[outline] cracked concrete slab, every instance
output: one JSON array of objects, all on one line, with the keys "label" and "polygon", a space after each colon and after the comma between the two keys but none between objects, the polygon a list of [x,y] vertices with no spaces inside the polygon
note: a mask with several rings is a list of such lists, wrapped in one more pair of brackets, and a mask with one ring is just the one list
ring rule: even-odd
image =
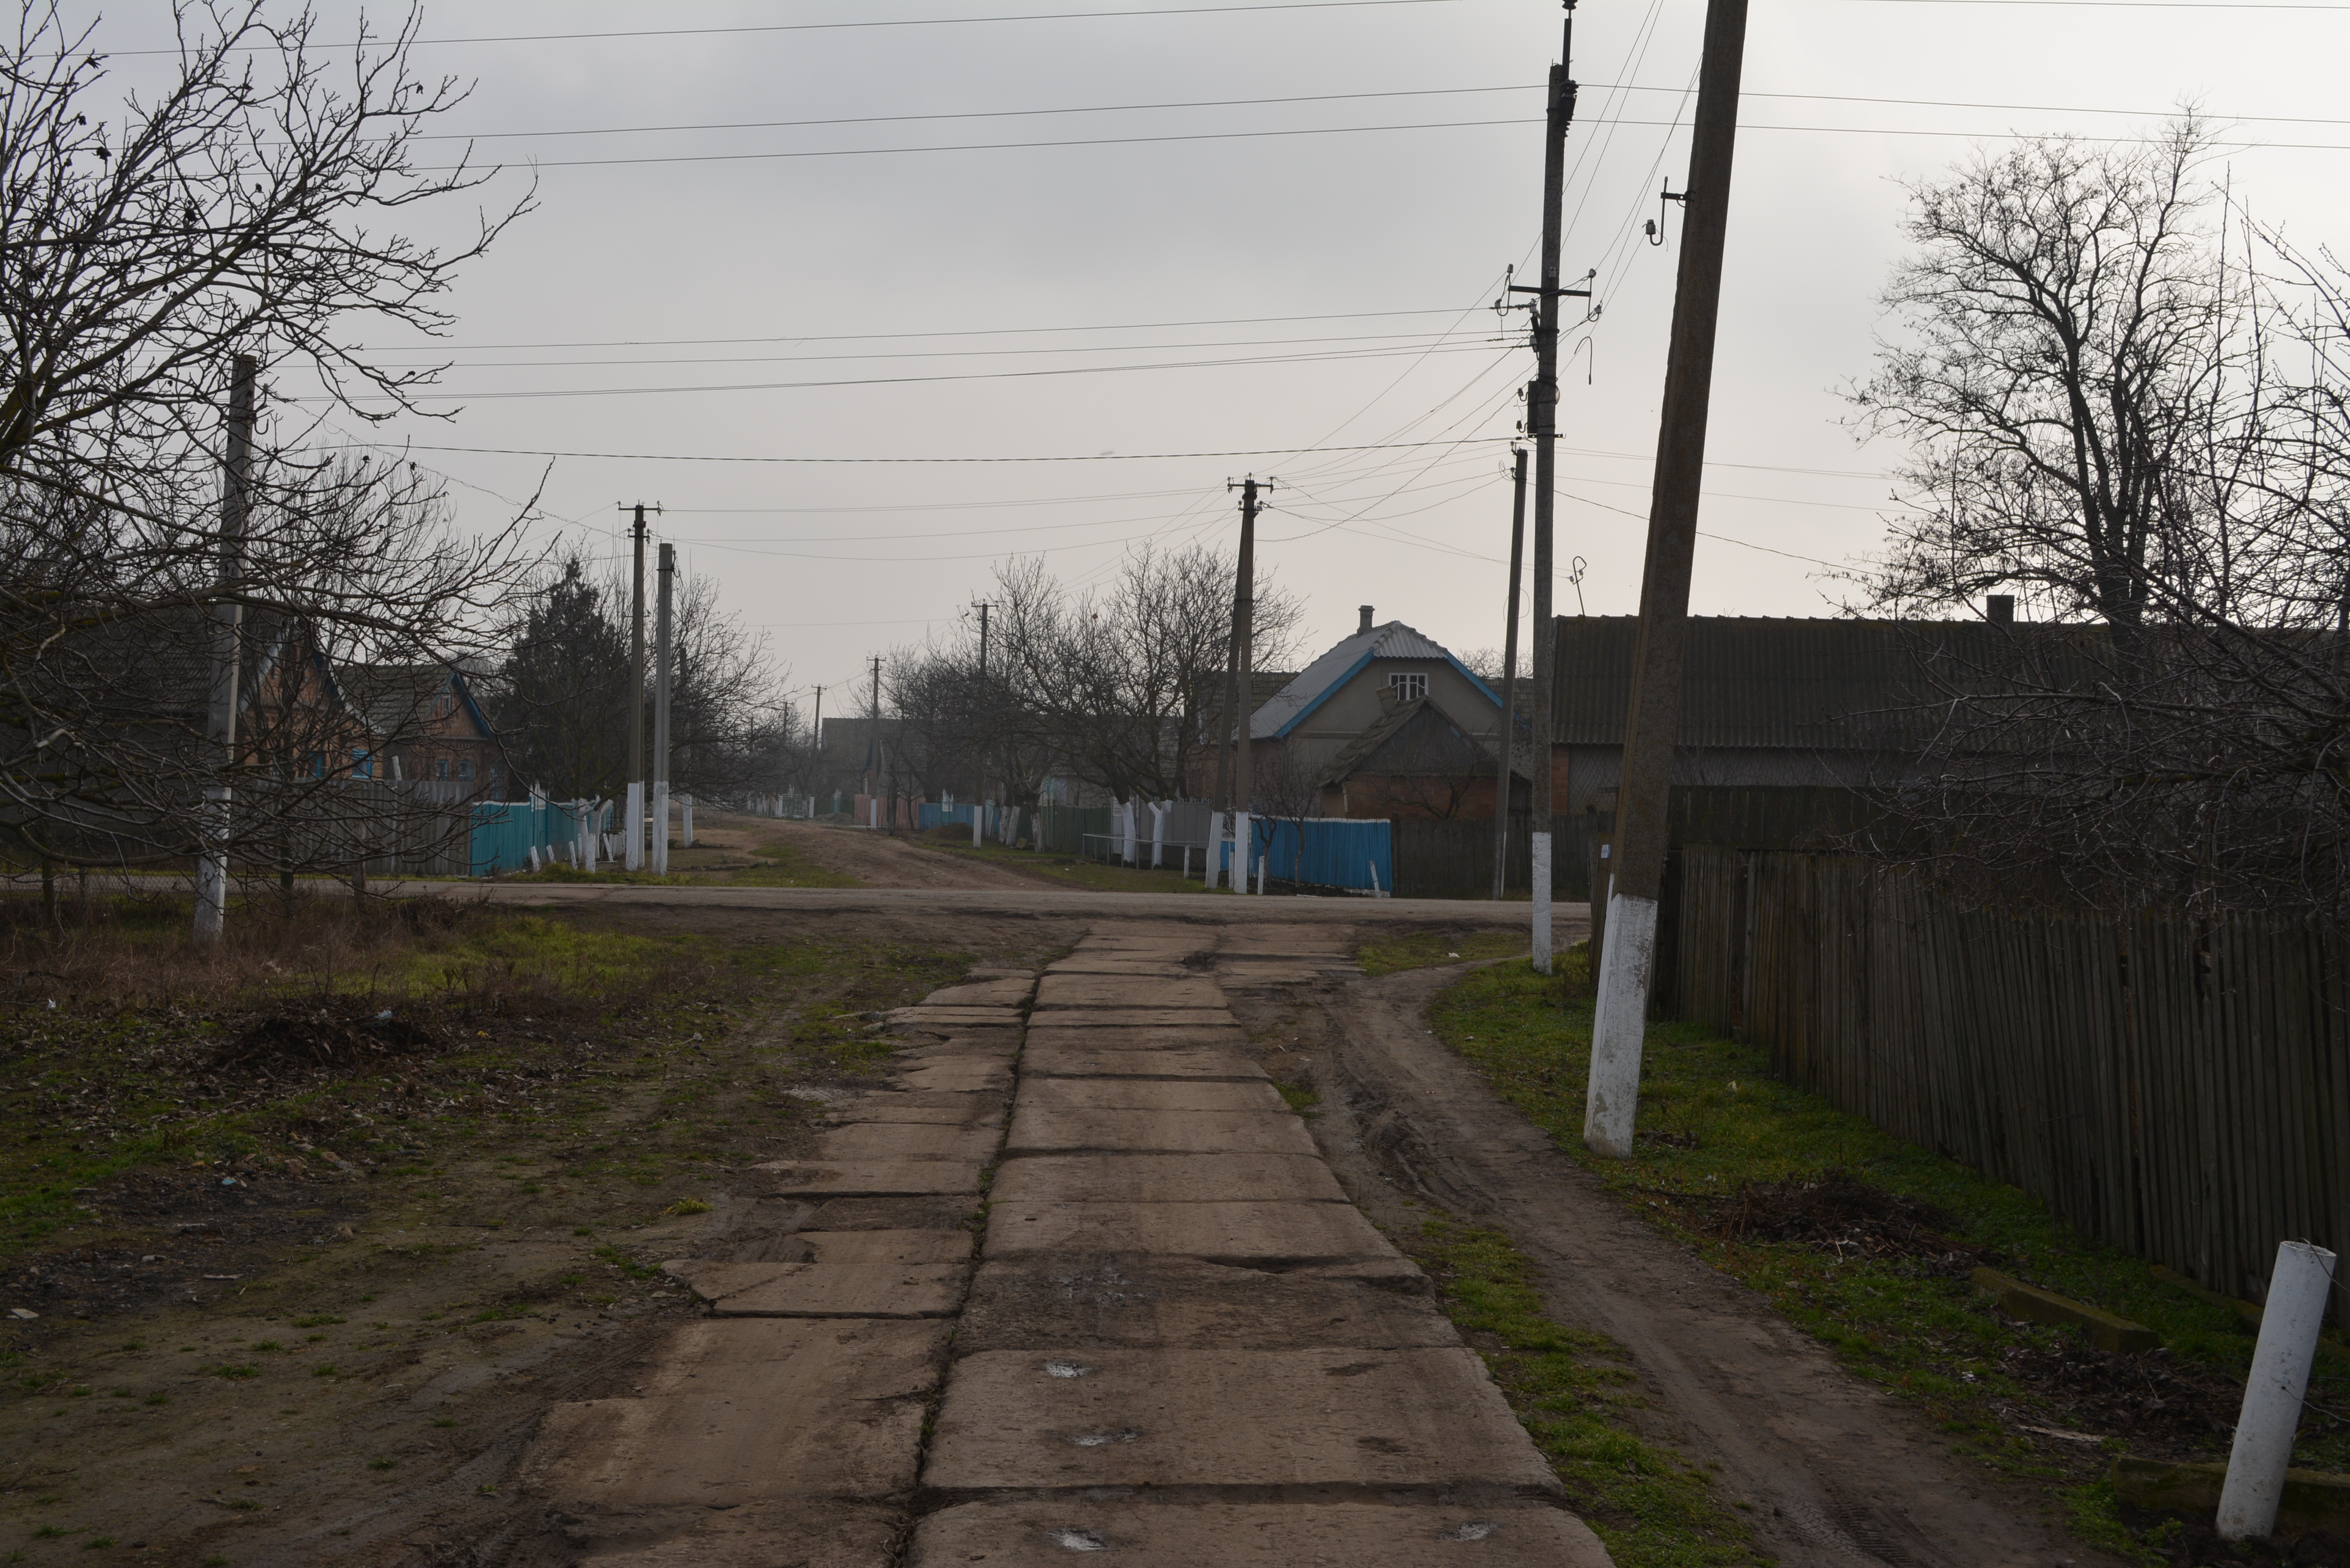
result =
[{"label": "cracked concrete slab", "polygon": [[1032,1080],[1057,1076],[1130,1076],[1187,1078],[1264,1079],[1267,1075],[1261,1064],[1235,1052],[1211,1047],[1173,1047],[1159,1050],[1127,1050],[1096,1047],[1079,1037],[1034,1043],[1023,1057],[1024,1076]]},{"label": "cracked concrete slab", "polygon": [[1380,1282],[1295,1271],[1274,1272],[1178,1258],[1074,1251],[991,1261],[975,1274],[956,1333],[957,1353],[1051,1345],[1065,1350],[1105,1347],[1234,1349],[1439,1347],[1459,1345],[1456,1330],[1426,1296],[1404,1293]]},{"label": "cracked concrete slab", "polygon": [[949,1330],[945,1323],[765,1319],[704,1320],[681,1324],[666,1343],[636,1397],[560,1404],[549,1409],[520,1469],[520,1485],[558,1508],[590,1511],[695,1504],[714,1509],[806,1496],[879,1499],[912,1485],[926,1397],[939,1377]]},{"label": "cracked concrete slab", "polygon": [[1297,1154],[1161,1152],[1072,1155],[1028,1154],[1003,1163],[991,1192],[996,1203],[1282,1201],[1344,1203],[1347,1198],[1328,1167],[1318,1156]]},{"label": "cracked concrete slab", "polygon": [[1224,1151],[1315,1154],[1315,1147],[1302,1119],[1286,1111],[1079,1110],[1037,1103],[1024,1094],[1016,1106],[1005,1147],[1007,1152],[1106,1150]]},{"label": "cracked concrete slab", "polygon": [[811,1159],[824,1163],[873,1159],[918,1158],[983,1161],[993,1155],[999,1140],[995,1128],[984,1126],[942,1125],[893,1121],[861,1121],[817,1134]]},{"label": "cracked concrete slab", "polygon": [[1162,1078],[1045,1078],[1024,1084],[1022,1095],[1023,1106],[1055,1111],[1126,1110],[1287,1113],[1287,1106],[1269,1081],[1183,1081]]},{"label": "cracked concrete slab", "polygon": [[918,1005],[924,1009],[952,1006],[989,1006],[1015,1008],[1026,1001],[1034,986],[1033,980],[1024,976],[986,980],[944,988],[928,994]]},{"label": "cracked concrete slab", "polygon": [[1055,970],[1046,973],[1037,986],[1035,1012],[1069,1009],[1128,1008],[1223,1010],[1226,1003],[1215,981],[1207,978],[1152,979],[1066,973]]},{"label": "cracked concrete slab", "polygon": [[984,1162],[974,1159],[896,1158],[851,1160],[789,1160],[760,1163],[751,1168],[767,1174],[773,1181],[768,1196],[795,1198],[978,1194]]},{"label": "cracked concrete slab", "polygon": [[800,1568],[892,1568],[894,1545],[903,1526],[897,1510],[882,1506],[819,1500],[776,1505],[629,1511],[609,1515],[577,1516],[566,1521],[562,1534],[577,1552],[577,1568],[770,1568],[783,1561]]},{"label": "cracked concrete slab", "polygon": [[909,1262],[735,1262],[678,1260],[663,1263],[664,1271],[685,1282],[718,1317],[790,1317],[882,1319],[941,1317],[952,1314],[961,1303],[970,1270],[968,1261]]},{"label": "cracked concrete slab", "polygon": [[913,1123],[944,1127],[1000,1128],[1008,1108],[1007,1096],[993,1094],[944,1095],[934,1093],[879,1091],[828,1106],[821,1126],[842,1126],[865,1123]]},{"label": "cracked concrete slab", "polygon": [[1113,1251],[1183,1256],[1238,1263],[1334,1263],[1398,1257],[1392,1247],[1350,1204],[1250,1201],[1159,1203],[1107,1202],[991,1204],[983,1255],[990,1258],[1043,1251]]},{"label": "cracked concrete slab", "polygon": [[1230,1012],[1224,1009],[1221,997],[1213,1008],[1165,1008],[1151,1006],[1104,1006],[1089,1008],[1057,1007],[1049,1010],[1040,1007],[1033,1016],[1031,1027],[1059,1028],[1076,1027],[1188,1028],[1237,1027],[1230,1023]]},{"label": "cracked concrete slab", "polygon": [[940,1490],[1118,1486],[1347,1486],[1435,1491],[1475,1488],[1490,1496],[1557,1494],[1561,1486],[1517,1422],[1473,1351],[1449,1348],[1255,1350],[1105,1349],[1075,1356],[1025,1350],[987,1351],[960,1358],[951,1371],[924,1469],[924,1485]]},{"label": "cracked concrete slab", "polygon": [[1215,1048],[1240,1050],[1249,1044],[1247,1034],[1229,1021],[1191,1024],[1124,1025],[1102,1022],[1082,1023],[1083,1014],[1075,1012],[1045,1015],[1027,1032],[1026,1049],[1079,1044],[1098,1049],[1128,1051]]},{"label": "cracked concrete slab", "polygon": [[1481,1508],[1367,1502],[1232,1503],[1129,1496],[1002,1499],[960,1504],[927,1516],[915,1530],[908,1568],[958,1568],[975,1561],[1024,1564],[1069,1552],[1104,1552],[1130,1568],[1296,1568],[1308,1563],[1348,1568],[1607,1568],[1611,1561],[1595,1535],[1569,1512],[1537,1503]]},{"label": "cracked concrete slab", "polygon": [[1002,1092],[1011,1089],[1013,1075],[1010,1061],[985,1056],[971,1055],[928,1060],[919,1066],[898,1074],[898,1081],[909,1090]]}]

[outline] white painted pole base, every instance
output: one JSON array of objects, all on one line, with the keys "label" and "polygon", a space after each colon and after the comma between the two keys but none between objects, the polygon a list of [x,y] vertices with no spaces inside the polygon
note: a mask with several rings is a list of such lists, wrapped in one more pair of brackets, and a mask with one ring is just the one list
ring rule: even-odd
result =
[{"label": "white painted pole base", "polygon": [[1552,850],[1553,836],[1547,831],[1530,833],[1530,863],[1532,906],[1531,955],[1534,969],[1539,973],[1551,973],[1553,966]]},{"label": "white painted pole base", "polygon": [[2336,1254],[2304,1241],[2288,1241],[2279,1246],[2215,1523],[2222,1540],[2263,1539],[2272,1533],[2279,1509],[2314,1351],[2328,1301]]},{"label": "white painted pole base", "polygon": [[623,836],[625,870],[637,871],[644,868],[643,841],[644,783],[629,782],[626,788],[624,833]]},{"label": "white painted pole base", "polygon": [[694,843],[693,824],[693,799],[690,794],[682,797],[681,807],[681,847],[691,848]]},{"label": "white painted pole base", "polygon": [[668,870],[669,828],[671,798],[669,784],[664,781],[655,781],[652,786],[652,815],[650,846],[650,868],[655,874],[666,875]]},{"label": "white painted pole base", "polygon": [[1652,976],[1658,907],[1654,900],[1611,893],[1607,902],[1601,968],[1597,981],[1586,1106],[1586,1142],[1596,1153],[1627,1159],[1632,1155],[1647,1005]]},{"label": "white painted pole base", "polygon": [[1236,811],[1233,815],[1233,849],[1232,868],[1234,875],[1233,887],[1236,891],[1244,895],[1249,891],[1249,880],[1253,846],[1253,828],[1251,813]]},{"label": "white painted pole base", "polygon": [[972,805],[972,844],[973,847],[982,847],[983,844],[984,825],[989,806],[985,803],[974,801]]}]

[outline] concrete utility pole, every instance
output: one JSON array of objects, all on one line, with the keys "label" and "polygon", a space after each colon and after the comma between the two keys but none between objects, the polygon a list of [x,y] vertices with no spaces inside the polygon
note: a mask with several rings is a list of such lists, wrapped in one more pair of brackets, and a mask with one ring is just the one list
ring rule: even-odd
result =
[{"label": "concrete utility pole", "polygon": [[671,701],[672,653],[672,596],[675,568],[673,545],[663,542],[659,547],[655,651],[652,785],[651,869],[658,874],[667,874],[670,801]]},{"label": "concrete utility pole", "polygon": [[250,460],[257,362],[253,355],[234,356],[228,415],[218,583],[224,594],[211,607],[213,625],[207,736],[216,777],[204,787],[200,829],[202,841],[197,866],[194,936],[201,944],[216,945],[223,935],[227,883],[227,841],[231,832],[232,790],[228,778],[235,764],[242,606],[229,596],[242,585],[242,548],[249,508]]},{"label": "concrete utility pole", "polygon": [[1590,288],[1566,289],[1560,286],[1564,149],[1576,99],[1576,84],[1570,78],[1574,0],[1565,0],[1561,62],[1551,67],[1548,83],[1539,286],[1512,286],[1510,292],[1535,295],[1534,336],[1538,371],[1529,392],[1529,424],[1535,450],[1532,680],[1534,688],[1530,840],[1532,911],[1531,956],[1534,969],[1546,974],[1552,968],[1552,823],[1554,815],[1551,756],[1555,721],[1554,629],[1552,620],[1557,373],[1560,305],[1564,297],[1589,298]]},{"label": "concrete utility pole", "polygon": [[1585,1139],[1594,1150],[1623,1158],[1632,1155],[1641,1055],[1669,828],[1669,811],[1690,579],[1706,437],[1747,10],[1746,0],[1709,0],[1683,231],[1617,805],[1613,883],[1608,892],[1590,1064]]},{"label": "concrete utility pole", "polygon": [[[811,731],[810,752],[813,767],[810,774],[803,776],[811,778],[820,786],[823,777],[823,751],[821,734],[821,708],[825,688],[819,684],[814,688],[814,715]],[[814,814],[815,790],[810,790],[811,817]]]},{"label": "concrete utility pole", "polygon": [[1513,447],[1513,525],[1509,571],[1500,741],[1497,755],[1497,796],[1495,807],[1495,847],[1492,897],[1497,902],[1505,897],[1509,808],[1512,796],[1514,741],[1514,707],[1518,637],[1518,618],[1524,534],[1527,472],[1525,450]]},{"label": "concrete utility pole", "polygon": [[[972,808],[972,846],[982,846],[987,809],[984,773],[984,745],[977,748]],[[979,612],[979,701],[987,708],[992,709],[987,685],[987,649],[990,612],[993,607],[991,602],[980,601],[973,606]]]},{"label": "concrete utility pole", "polygon": [[868,749],[866,771],[869,812],[869,826],[878,829],[879,806],[878,794],[874,787],[879,783],[878,763],[880,756],[880,716],[879,705],[879,676],[882,660],[880,656],[873,656],[872,662]]},{"label": "concrete utility pole", "polygon": [[[1253,693],[1253,618],[1254,527],[1259,509],[1260,485],[1252,475],[1240,482],[1228,482],[1228,492],[1236,488],[1242,491],[1242,524],[1235,586],[1232,643],[1232,674],[1228,687],[1235,726],[1233,780],[1233,866],[1240,890],[1248,891],[1247,870],[1252,844],[1253,777],[1250,725]],[[1271,479],[1263,487],[1271,490]]]},{"label": "concrete utility pole", "polygon": [[629,870],[642,869],[644,863],[644,829],[645,789],[643,700],[645,668],[645,548],[647,540],[646,504],[639,503],[633,504],[633,558],[629,757],[629,769],[625,797],[625,867]]}]

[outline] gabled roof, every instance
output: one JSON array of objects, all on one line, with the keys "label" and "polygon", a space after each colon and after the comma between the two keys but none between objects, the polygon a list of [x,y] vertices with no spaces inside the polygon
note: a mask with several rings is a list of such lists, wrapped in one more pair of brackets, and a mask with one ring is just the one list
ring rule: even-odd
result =
[{"label": "gabled roof", "polygon": [[1284,738],[1328,698],[1377,659],[1441,660],[1450,664],[1499,709],[1499,696],[1447,649],[1401,621],[1392,621],[1346,639],[1317,659],[1253,714],[1250,732],[1253,740]]},{"label": "gabled roof", "polygon": [[338,672],[338,683],[345,696],[380,739],[413,737],[431,718],[432,702],[445,690],[452,690],[483,737],[495,739],[495,732],[476,703],[461,670],[449,663],[435,662],[414,664],[346,664]]},{"label": "gabled roof", "polygon": [[[1334,787],[1358,772],[1409,774],[1454,774],[1466,767],[1491,766],[1492,755],[1482,743],[1461,729],[1431,698],[1422,698],[1394,703],[1379,719],[1330,758],[1318,782],[1321,787]],[[1406,753],[1382,759],[1381,753],[1399,749]]]}]

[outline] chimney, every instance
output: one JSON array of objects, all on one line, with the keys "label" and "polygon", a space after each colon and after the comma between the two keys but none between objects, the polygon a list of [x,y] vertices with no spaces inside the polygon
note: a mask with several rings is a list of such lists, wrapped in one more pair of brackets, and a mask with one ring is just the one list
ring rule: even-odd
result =
[{"label": "chimney", "polygon": [[1374,607],[1369,605],[1359,606],[1360,619],[1358,628],[1358,635],[1370,632],[1373,628],[1373,614]]},{"label": "chimney", "polygon": [[2007,626],[2014,624],[2015,599],[2013,595],[1996,594],[1986,596],[1986,618],[1991,624]]}]

